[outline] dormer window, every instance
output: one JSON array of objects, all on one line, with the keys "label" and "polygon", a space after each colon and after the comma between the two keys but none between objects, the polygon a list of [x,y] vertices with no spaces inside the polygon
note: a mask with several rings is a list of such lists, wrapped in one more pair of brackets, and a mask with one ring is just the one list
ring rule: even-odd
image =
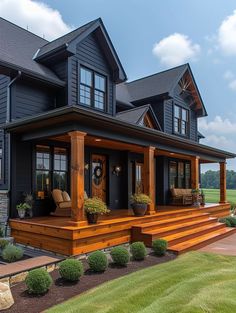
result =
[{"label": "dormer window", "polygon": [[84,67],[80,67],[80,87],[79,89],[80,93],[79,97],[80,101],[81,104],[105,111],[106,106],[107,90],[106,77],[103,75],[99,73],[93,71]]},{"label": "dormer window", "polygon": [[182,136],[187,136],[188,132],[189,118],[188,114],[188,110],[176,105],[174,105],[174,132],[177,134],[184,135]]}]

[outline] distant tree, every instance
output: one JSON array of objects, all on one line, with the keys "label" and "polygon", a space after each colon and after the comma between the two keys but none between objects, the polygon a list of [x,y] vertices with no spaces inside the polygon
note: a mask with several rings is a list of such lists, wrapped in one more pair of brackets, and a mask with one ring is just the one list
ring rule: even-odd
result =
[{"label": "distant tree", "polygon": [[[201,188],[212,189],[219,189],[220,173],[219,171],[215,171],[209,170],[204,173],[201,173]],[[226,183],[227,189],[236,189],[236,172],[232,170],[227,170],[226,173]]]}]

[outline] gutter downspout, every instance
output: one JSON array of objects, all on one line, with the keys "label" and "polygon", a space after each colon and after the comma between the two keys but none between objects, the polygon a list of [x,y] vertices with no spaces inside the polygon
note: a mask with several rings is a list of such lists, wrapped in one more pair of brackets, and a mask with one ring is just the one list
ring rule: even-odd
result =
[{"label": "gutter downspout", "polygon": [[[7,215],[8,217],[6,223],[5,231],[5,235],[8,235],[6,234],[7,230],[7,227],[10,215],[10,210],[11,190],[11,134],[9,133],[7,134],[8,152],[8,210]],[[6,123],[12,122],[11,121],[11,87],[16,80],[20,78],[22,74],[21,71],[18,71],[18,74],[11,80],[7,86],[7,98],[6,117]],[[6,135],[4,130],[4,148],[6,148],[5,135]]]}]

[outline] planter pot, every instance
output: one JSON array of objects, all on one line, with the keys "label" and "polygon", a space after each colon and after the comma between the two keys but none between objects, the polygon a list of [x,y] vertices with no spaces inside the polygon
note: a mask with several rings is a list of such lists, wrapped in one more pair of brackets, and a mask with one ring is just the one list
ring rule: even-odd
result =
[{"label": "planter pot", "polygon": [[20,209],[18,210],[18,214],[20,218],[20,219],[24,219],[25,217],[25,210],[24,209]]},{"label": "planter pot", "polygon": [[133,203],[132,206],[133,211],[135,216],[144,216],[146,212],[147,208],[147,204],[135,203]]},{"label": "planter pot", "polygon": [[98,213],[86,213],[88,223],[91,224],[96,224],[98,219]]}]

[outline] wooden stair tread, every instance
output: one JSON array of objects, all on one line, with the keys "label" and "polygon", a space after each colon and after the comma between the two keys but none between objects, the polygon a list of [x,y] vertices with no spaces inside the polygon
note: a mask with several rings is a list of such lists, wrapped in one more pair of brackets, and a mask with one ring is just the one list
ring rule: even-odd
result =
[{"label": "wooden stair tread", "polygon": [[169,250],[176,252],[183,252],[188,250],[192,248],[192,249],[198,247],[199,245],[203,246],[213,239],[217,240],[224,236],[225,235],[230,235],[230,234],[235,232],[236,230],[235,228],[229,228],[225,227],[225,228],[212,232],[184,241],[184,242],[172,245],[170,245]]},{"label": "wooden stair tread", "polygon": [[216,222],[216,223],[211,224],[193,228],[185,231],[183,231],[173,234],[161,237],[169,242],[170,242],[175,239],[179,239],[187,236],[192,234],[198,236],[197,234],[201,233],[202,231],[211,232],[218,229],[225,228],[225,225],[221,223]]},{"label": "wooden stair tread", "polygon": [[208,218],[209,217],[209,213],[196,213],[198,214],[186,215],[179,217],[175,217],[164,220],[159,220],[145,223],[139,224],[132,226],[137,228],[139,227],[141,228],[150,227],[163,224],[170,223],[180,222],[184,220],[192,219],[200,217],[204,218]]},{"label": "wooden stair tread", "polygon": [[217,222],[217,218],[208,217],[210,218],[205,218],[201,220],[193,221],[189,221],[179,224],[175,224],[170,226],[164,227],[157,229],[150,230],[144,231],[141,233],[146,234],[155,235],[164,233],[170,231],[174,231],[178,232],[181,231],[182,228],[195,226],[198,227],[198,226],[203,224],[204,222],[204,225],[215,223]]}]

